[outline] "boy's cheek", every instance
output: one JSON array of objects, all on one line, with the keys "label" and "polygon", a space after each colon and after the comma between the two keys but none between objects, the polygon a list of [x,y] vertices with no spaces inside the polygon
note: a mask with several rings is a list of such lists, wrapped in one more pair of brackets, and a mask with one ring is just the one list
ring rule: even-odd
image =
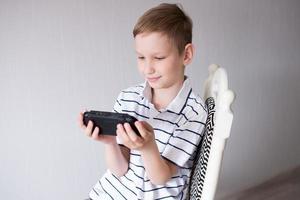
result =
[{"label": "boy's cheek", "polygon": [[141,75],[144,76],[144,72],[143,67],[139,66],[138,65],[138,70]]}]

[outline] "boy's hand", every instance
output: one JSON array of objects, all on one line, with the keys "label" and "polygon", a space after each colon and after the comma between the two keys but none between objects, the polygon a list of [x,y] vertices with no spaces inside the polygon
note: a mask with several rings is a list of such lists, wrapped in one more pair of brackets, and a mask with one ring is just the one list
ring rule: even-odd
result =
[{"label": "boy's hand", "polygon": [[116,144],[116,138],[115,136],[99,135],[99,129],[97,126],[92,133],[93,123],[92,121],[89,121],[87,126],[84,125],[83,120],[83,112],[80,112],[78,119],[78,121],[80,128],[84,131],[87,136],[93,138],[94,140],[102,142],[106,144]]},{"label": "boy's hand", "polygon": [[152,145],[155,145],[155,141],[154,132],[152,126],[148,123],[144,121],[137,121],[136,120],[135,125],[139,132],[141,136],[139,136],[134,132],[129,123],[125,123],[124,125],[120,124],[118,124],[117,129],[117,133],[118,137],[122,140],[123,144],[129,148],[130,149],[142,150],[150,147],[150,149]]}]

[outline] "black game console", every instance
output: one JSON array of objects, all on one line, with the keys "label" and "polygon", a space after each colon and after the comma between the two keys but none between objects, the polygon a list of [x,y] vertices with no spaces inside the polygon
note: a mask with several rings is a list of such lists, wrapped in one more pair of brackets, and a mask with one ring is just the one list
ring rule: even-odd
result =
[{"label": "black game console", "polygon": [[136,127],[135,128],[134,122],[138,120],[134,117],[128,114],[120,113],[108,112],[98,111],[90,110],[92,111],[88,111],[84,112],[83,117],[83,121],[86,126],[87,126],[89,120],[93,121],[93,131],[96,126],[99,128],[99,134],[116,136],[116,132],[117,124],[120,124],[129,123],[134,132],[139,136],[140,136],[140,134]]}]

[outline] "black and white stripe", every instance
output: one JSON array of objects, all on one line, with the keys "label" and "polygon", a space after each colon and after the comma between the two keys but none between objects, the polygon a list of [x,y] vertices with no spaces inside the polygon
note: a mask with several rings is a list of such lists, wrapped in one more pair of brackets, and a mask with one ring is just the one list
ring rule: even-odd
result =
[{"label": "black and white stripe", "polygon": [[208,161],[211,147],[212,139],[214,131],[215,109],[215,104],[214,100],[211,96],[205,102],[208,109],[208,116],[207,118],[205,131],[203,141],[199,144],[199,148],[196,155],[196,159],[194,167],[192,171],[192,176],[191,180],[188,194],[190,194],[190,196],[186,196],[188,200],[200,200],[202,195],[202,191],[204,184]]}]

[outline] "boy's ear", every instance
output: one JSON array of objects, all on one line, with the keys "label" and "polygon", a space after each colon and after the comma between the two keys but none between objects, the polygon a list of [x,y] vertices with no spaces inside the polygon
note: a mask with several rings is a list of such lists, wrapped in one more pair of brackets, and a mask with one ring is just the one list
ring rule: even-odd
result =
[{"label": "boy's ear", "polygon": [[193,44],[192,43],[188,43],[188,45],[187,43],[184,50],[184,54],[183,61],[185,66],[191,63],[194,53],[195,49]]}]

